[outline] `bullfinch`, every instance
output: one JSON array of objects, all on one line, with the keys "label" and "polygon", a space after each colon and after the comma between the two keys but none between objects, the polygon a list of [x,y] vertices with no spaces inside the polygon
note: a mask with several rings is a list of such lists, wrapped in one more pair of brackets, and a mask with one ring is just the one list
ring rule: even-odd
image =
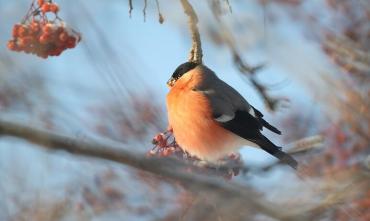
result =
[{"label": "bullfinch", "polygon": [[170,89],[166,99],[168,115],[169,127],[172,131],[177,142],[186,152],[203,160],[211,162],[215,162],[219,159],[235,151],[244,146],[249,146],[258,147],[296,169],[298,164],[296,160],[288,154],[284,152],[261,133],[262,129],[265,128],[277,134],[282,134],[279,130],[263,119],[263,114],[247,102],[237,91],[217,77],[214,72],[204,65],[191,62],[187,62],[178,66],[167,83]]}]

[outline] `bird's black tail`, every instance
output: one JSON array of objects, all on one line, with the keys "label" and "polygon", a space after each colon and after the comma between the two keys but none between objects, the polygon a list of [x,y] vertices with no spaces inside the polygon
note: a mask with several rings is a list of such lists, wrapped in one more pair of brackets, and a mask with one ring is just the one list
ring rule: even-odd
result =
[{"label": "bird's black tail", "polygon": [[281,150],[281,147],[279,147],[274,144],[267,138],[261,134],[259,139],[254,142],[261,147],[260,148],[264,150],[277,158],[283,163],[284,163],[290,166],[295,169],[297,169],[298,165],[298,162],[290,155],[286,153]]},{"label": "bird's black tail", "polygon": [[279,130],[275,127],[270,124],[265,120],[263,118],[264,115],[262,113],[252,106],[253,109],[257,116],[258,121],[262,124],[262,126],[277,134],[281,135],[281,131]]},{"label": "bird's black tail", "polygon": [[277,134],[281,135],[281,131],[279,130],[275,127],[270,124],[262,118],[260,118],[260,120],[263,126],[273,132]]}]

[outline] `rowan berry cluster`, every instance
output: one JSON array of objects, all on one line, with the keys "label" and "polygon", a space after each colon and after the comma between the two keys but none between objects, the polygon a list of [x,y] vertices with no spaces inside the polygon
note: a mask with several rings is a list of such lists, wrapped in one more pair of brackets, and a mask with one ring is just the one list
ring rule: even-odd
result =
[{"label": "rowan berry cluster", "polygon": [[167,132],[157,134],[153,139],[152,142],[155,145],[148,153],[149,156],[154,156],[156,155],[162,157],[167,157],[173,155],[177,156],[179,158],[190,158],[190,155],[181,149],[179,145],[176,142],[173,136],[171,131],[165,131]]},{"label": "rowan berry cluster", "polygon": [[204,161],[200,159],[195,156],[192,156],[181,148],[177,143],[173,136],[172,131],[165,131],[167,132],[157,134],[153,139],[152,142],[155,146],[146,154],[150,157],[158,156],[161,157],[174,157],[178,159],[183,160],[193,166],[188,168],[189,172],[195,170],[198,172],[210,175],[214,175],[223,177],[226,179],[230,179],[235,176],[236,176],[241,172],[245,172],[242,160],[239,154],[233,153],[218,160],[216,164]]},{"label": "rowan berry cluster", "polygon": [[[38,0],[37,5],[33,2],[28,13],[23,21],[13,26],[12,35],[13,38],[8,42],[7,46],[10,50],[19,52],[22,51],[26,53],[30,53],[46,59],[49,56],[58,56],[67,49],[74,48],[81,39],[80,34],[69,27],[67,25],[57,14],[59,11],[59,6],[51,1]],[[49,20],[46,14],[55,14],[55,20]]]}]

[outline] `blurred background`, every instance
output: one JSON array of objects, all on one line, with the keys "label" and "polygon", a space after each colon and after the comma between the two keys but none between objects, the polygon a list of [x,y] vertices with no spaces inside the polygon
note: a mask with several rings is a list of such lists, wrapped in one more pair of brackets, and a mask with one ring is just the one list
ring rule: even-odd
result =
[{"label": "blurred background", "polygon": [[[219,77],[235,88],[254,106],[265,114],[267,120],[282,130],[283,135],[278,137],[266,132],[273,141],[289,148],[298,140],[308,138],[308,150],[295,156],[305,168],[303,177],[285,166],[273,166],[275,159],[262,151],[250,148],[241,149],[242,159],[248,168],[270,168],[262,172],[240,175],[229,181],[249,186],[264,200],[275,203],[282,213],[292,210],[303,217],[286,215],[287,220],[370,220],[370,184],[369,179],[370,127],[370,2],[365,0],[350,1],[330,0],[315,1],[303,0],[209,0],[199,1],[191,0],[192,4],[198,15],[205,64],[217,73]],[[11,52],[6,47],[13,25],[21,20],[28,10],[31,0],[8,1],[0,0],[0,118],[45,129],[80,139],[113,140],[129,146],[131,151],[144,154],[152,148],[151,140],[154,135],[165,130],[167,126],[165,99],[168,89],[165,83],[178,65],[186,61],[191,43],[186,17],[179,1],[167,0],[132,0],[133,11],[129,14],[129,1],[118,0],[56,1],[61,9],[59,15],[67,23],[82,34],[82,41],[76,48],[45,60],[28,54]],[[194,194],[173,182],[126,166],[101,160],[79,157],[61,152],[47,152],[24,140],[3,135],[0,139],[0,220],[9,221],[38,220],[278,220],[262,213],[238,206],[224,210],[222,203],[208,196]],[[244,62],[252,67],[263,65],[253,76],[241,73],[235,63],[235,49]],[[310,145],[310,137],[323,137],[321,144]],[[264,89],[259,90],[251,79]],[[165,19],[161,25],[159,14]],[[222,202],[228,204],[226,197]]]}]

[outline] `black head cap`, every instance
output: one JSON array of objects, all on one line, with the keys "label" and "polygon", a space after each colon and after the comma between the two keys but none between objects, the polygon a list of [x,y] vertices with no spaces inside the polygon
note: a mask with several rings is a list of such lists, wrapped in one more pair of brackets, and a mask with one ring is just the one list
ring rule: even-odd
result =
[{"label": "black head cap", "polygon": [[168,84],[171,86],[173,85],[170,85],[177,81],[180,77],[189,71],[195,68],[198,64],[194,62],[186,62],[178,66],[172,75],[170,79],[167,83]]}]

